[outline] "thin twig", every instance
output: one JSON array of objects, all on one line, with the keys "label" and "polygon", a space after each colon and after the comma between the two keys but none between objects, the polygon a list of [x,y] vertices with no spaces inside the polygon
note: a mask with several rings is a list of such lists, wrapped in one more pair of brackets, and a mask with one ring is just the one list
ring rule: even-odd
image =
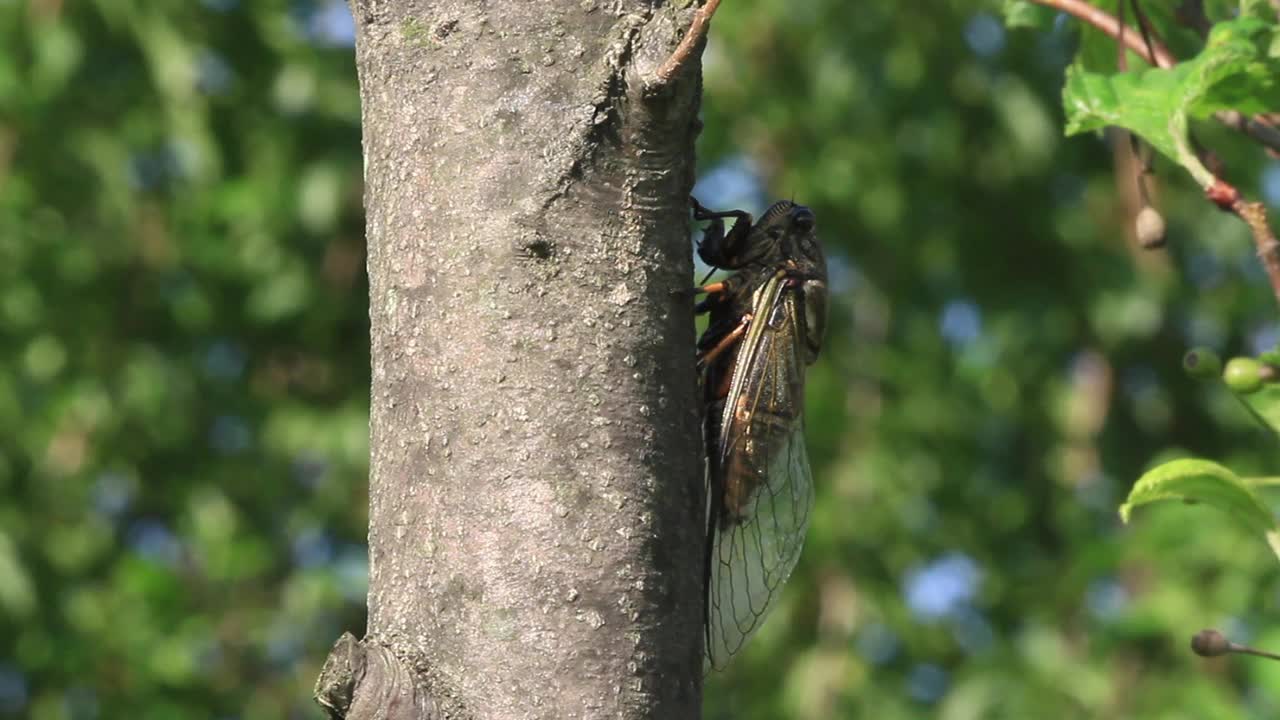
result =
[{"label": "thin twig", "polygon": [[685,36],[669,58],[659,67],[655,74],[658,84],[666,84],[687,63],[694,54],[695,49],[705,37],[708,31],[711,19],[720,4],[720,0],[709,0],[698,9]]},{"label": "thin twig", "polygon": [[1267,116],[1257,116],[1253,118],[1248,118],[1238,111],[1230,110],[1216,112],[1214,117],[1222,124],[1247,135],[1265,146],[1269,155],[1274,158],[1280,158],[1280,129],[1267,121]]},{"label": "thin twig", "polygon": [[[1125,22],[1125,6],[1122,0],[1117,6],[1117,25],[1118,29],[1117,56],[1117,69],[1122,73],[1128,71],[1127,52],[1125,48],[1124,40],[1128,28]],[[1148,48],[1151,46],[1148,41]]]},{"label": "thin twig", "polygon": [[1276,297],[1280,301],[1280,243],[1268,223],[1266,208],[1262,202],[1247,202],[1235,187],[1218,177],[1215,184],[1206,189],[1206,196],[1220,208],[1236,215],[1242,219],[1250,229],[1256,248],[1256,253],[1264,266]]},{"label": "thin twig", "polygon": [[[1153,206],[1147,184],[1151,171],[1149,162],[1144,160],[1142,142],[1138,135],[1122,128],[1114,128],[1116,141],[1113,148],[1118,193],[1125,212],[1128,235],[1142,248],[1148,250],[1158,249],[1166,245],[1163,219]],[[1116,55],[1117,69],[1121,72],[1128,71],[1128,52],[1122,41],[1116,43]],[[1120,33],[1124,35],[1128,30],[1125,17],[1126,4],[1121,0],[1116,7]],[[1140,10],[1135,0],[1131,3],[1137,15]],[[1151,47],[1149,36],[1144,36],[1149,51]]]},{"label": "thin twig", "polygon": [[1113,38],[1122,41],[1130,50],[1144,59],[1148,64],[1158,67],[1171,67],[1175,62],[1174,58],[1162,44],[1154,43],[1149,51],[1140,35],[1127,28],[1122,31],[1122,24],[1115,16],[1090,4],[1084,0],[1031,0],[1036,3],[1062,11],[1092,25]]},{"label": "thin twig", "polygon": [[[1125,26],[1113,15],[1090,4],[1084,0],[1032,0],[1032,2],[1059,10],[1086,22],[1120,42],[1150,65],[1161,68],[1171,67],[1176,61],[1165,46],[1154,39],[1149,50],[1140,35]],[[1224,125],[1240,132],[1266,147],[1273,154],[1280,153],[1280,129],[1267,122],[1265,117],[1245,118],[1236,113],[1226,111],[1215,113],[1215,118]]]},{"label": "thin twig", "polygon": [[1154,46],[1162,41],[1157,35],[1143,11],[1139,0],[1130,0],[1130,4],[1133,9],[1136,21],[1141,32],[1145,47],[1153,56],[1155,55]]},{"label": "thin twig", "polygon": [[1232,643],[1233,646],[1232,651],[1237,653],[1250,655],[1275,660],[1280,660],[1280,655],[1255,649],[1250,647]]},{"label": "thin twig", "polygon": [[1242,219],[1250,228],[1257,250],[1257,254],[1264,266],[1277,299],[1280,300],[1280,243],[1277,239],[1268,222],[1266,207],[1262,202],[1247,202],[1237,197],[1231,208],[1232,212]]}]

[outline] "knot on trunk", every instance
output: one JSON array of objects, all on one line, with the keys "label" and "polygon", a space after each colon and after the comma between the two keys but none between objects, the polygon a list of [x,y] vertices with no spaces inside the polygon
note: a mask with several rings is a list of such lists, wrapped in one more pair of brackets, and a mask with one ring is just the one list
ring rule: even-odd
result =
[{"label": "knot on trunk", "polygon": [[315,699],[333,720],[362,720],[376,718],[388,720],[415,720],[443,718],[416,673],[385,647],[368,640],[359,641],[349,631],[338,638],[323,665],[314,690]]}]

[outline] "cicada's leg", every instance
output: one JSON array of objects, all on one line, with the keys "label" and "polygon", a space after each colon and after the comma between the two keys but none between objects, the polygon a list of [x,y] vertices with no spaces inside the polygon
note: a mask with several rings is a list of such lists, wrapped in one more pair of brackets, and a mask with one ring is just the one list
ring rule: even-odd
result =
[{"label": "cicada's leg", "polygon": [[733,372],[726,372],[721,375],[718,385],[715,389],[714,399],[721,400],[727,398],[731,389],[733,378]]},{"label": "cicada's leg", "polygon": [[724,292],[726,291],[727,286],[725,282],[721,281],[708,284],[708,285],[693,288],[693,293],[704,293],[708,296],[695,305],[694,310],[695,315],[699,315],[710,311],[713,305],[717,304],[722,301]]},{"label": "cicada's leg", "polygon": [[745,221],[749,226],[752,221],[752,217],[750,213],[741,210],[719,211],[711,211],[700,204],[697,199],[691,196],[690,198],[693,209],[694,219],[699,221],[708,220],[716,220],[731,217],[735,218],[735,225],[740,221]]},{"label": "cicada's leg", "polygon": [[[691,197],[694,219],[698,221],[711,221],[703,232],[703,238],[698,244],[698,254],[708,265],[732,269],[736,268],[735,256],[744,245],[753,223],[751,214],[741,210],[714,212],[703,207],[695,198]],[[734,217],[734,222],[726,234],[723,218]]]},{"label": "cicada's leg", "polygon": [[717,342],[714,346],[697,356],[697,366],[699,370],[704,368],[727,350],[734,346],[743,336],[752,318],[751,314],[744,314],[738,325]]},{"label": "cicada's leg", "polygon": [[674,296],[679,296],[705,294],[709,296],[695,308],[695,313],[705,312],[708,303],[718,301],[718,297],[729,289],[728,284],[722,280],[704,285],[695,285],[695,286],[671,290],[670,294]]}]

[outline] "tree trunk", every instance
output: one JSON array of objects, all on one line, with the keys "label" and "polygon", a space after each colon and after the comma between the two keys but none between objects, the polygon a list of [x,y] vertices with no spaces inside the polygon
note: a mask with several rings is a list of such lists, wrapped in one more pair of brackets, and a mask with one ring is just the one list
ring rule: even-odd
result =
[{"label": "tree trunk", "polygon": [[319,681],[317,696],[335,714],[355,718],[696,718],[700,706],[702,493],[691,304],[679,291],[692,282],[687,219],[700,80],[696,60],[663,84],[653,74],[684,34],[694,9],[652,0],[354,0],[363,117],[372,340],[369,622],[367,637],[340,639]]}]

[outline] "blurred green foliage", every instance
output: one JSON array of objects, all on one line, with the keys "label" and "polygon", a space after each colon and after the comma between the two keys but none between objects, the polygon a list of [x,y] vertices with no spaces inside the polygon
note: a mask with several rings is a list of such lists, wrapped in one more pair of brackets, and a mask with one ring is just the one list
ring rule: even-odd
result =
[{"label": "blurred green foliage", "polygon": [[0,716],[38,718],[275,718],[306,710],[319,660],[341,629],[363,625],[368,359],[358,102],[350,47],[329,45],[312,8],[283,2],[0,1],[0,342]]},{"label": "blurred green foliage", "polygon": [[[814,206],[832,262],[833,316],[823,357],[810,374],[808,425],[819,496],[807,549],[777,611],[736,664],[707,683],[710,718],[1240,718],[1280,712],[1280,665],[1251,660],[1202,661],[1184,648],[1201,626],[1220,626],[1235,639],[1280,649],[1280,577],[1267,547],[1220,515],[1175,504],[1144,509],[1140,522],[1123,528],[1115,509],[1145,467],[1183,454],[1214,458],[1245,475],[1274,473],[1272,442],[1228,393],[1187,380],[1178,363],[1191,344],[1246,355],[1276,344],[1276,311],[1243,225],[1211,208],[1176,168],[1157,162],[1158,203],[1169,221],[1169,251],[1144,254],[1129,237],[1131,193],[1104,138],[1063,139],[1059,93],[1076,38],[1069,22],[1010,34],[994,1],[737,0],[722,4],[707,51],[700,200],[758,211],[779,195]],[[308,697],[320,661],[339,631],[363,627],[368,366],[357,91],[344,4],[327,1],[0,0],[0,533],[0,716],[40,718],[317,717]],[[1280,170],[1232,133],[1205,132],[1247,194],[1280,200]]]}]

